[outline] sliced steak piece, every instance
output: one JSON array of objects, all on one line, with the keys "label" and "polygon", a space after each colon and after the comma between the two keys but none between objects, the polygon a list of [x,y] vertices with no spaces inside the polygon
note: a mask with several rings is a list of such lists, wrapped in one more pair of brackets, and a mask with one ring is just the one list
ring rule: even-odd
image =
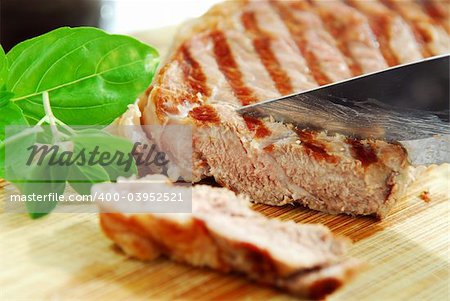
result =
[{"label": "sliced steak piece", "polygon": [[[427,55],[449,50],[448,35],[444,30],[437,31],[444,13],[436,1],[419,4],[408,4],[401,8],[389,1],[335,1],[331,3],[320,1],[231,1],[215,6],[204,16],[183,26],[170,55],[156,77],[148,98],[140,103],[143,114],[141,121],[145,124],[157,124],[162,126],[158,132],[146,133],[159,145],[170,145],[169,135],[163,135],[165,125],[184,124],[193,126],[193,171],[191,181],[195,182],[212,175],[217,182],[237,192],[247,194],[253,201],[274,205],[298,202],[311,208],[327,212],[384,216],[401,196],[408,182],[408,164],[406,151],[399,144],[373,140],[361,140],[319,132],[298,131],[291,126],[268,120],[244,118],[236,113],[234,109],[243,105],[337,81],[356,75],[420,59]],[[185,175],[182,170],[170,170],[171,175]],[[426,34],[433,35],[424,45],[422,40]]]},{"label": "sliced steak piece", "polygon": [[[199,106],[196,111],[207,108],[211,111],[220,113],[220,121],[214,126],[206,126],[196,133],[193,147],[203,150],[203,159],[207,162],[210,172],[218,182],[234,191],[248,194],[253,201],[274,205],[280,205],[297,201],[311,208],[331,213],[370,214],[375,212],[380,216],[384,216],[394,203],[403,187],[401,183],[407,182],[405,153],[402,147],[381,141],[359,140],[350,139],[340,135],[331,136],[326,134],[298,130],[280,123],[241,117],[235,114],[233,106],[222,104]],[[203,121],[195,120],[199,125]]]},{"label": "sliced steak piece", "polygon": [[[229,190],[202,185],[197,185],[192,188],[192,213],[160,214],[127,214],[113,211],[115,205],[100,203],[102,208],[108,212],[100,214],[100,223],[105,234],[122,248],[128,255],[143,260],[151,260],[163,255],[177,261],[201,267],[209,267],[222,272],[239,272],[258,282],[272,285],[295,295],[313,298],[322,298],[331,293],[348,281],[362,265],[358,260],[346,257],[349,242],[346,238],[334,236],[326,227],[319,225],[300,225],[291,221],[285,222],[268,218],[250,209],[248,198],[237,196]],[[98,184],[93,187],[93,194],[111,193],[148,192],[148,186],[143,183],[140,190],[134,186],[133,191],[123,191],[123,185],[119,189],[117,184]],[[143,180],[149,181],[151,177]]]}]

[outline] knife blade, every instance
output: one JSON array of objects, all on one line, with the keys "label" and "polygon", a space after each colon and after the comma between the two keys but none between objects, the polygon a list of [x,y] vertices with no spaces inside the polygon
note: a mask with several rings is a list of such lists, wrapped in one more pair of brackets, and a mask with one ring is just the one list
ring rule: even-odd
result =
[{"label": "knife blade", "polygon": [[331,133],[337,133],[362,138],[370,138],[401,142],[409,152],[411,161],[415,164],[424,164],[450,162],[449,146],[450,142],[450,124],[449,83],[450,55],[446,54],[356,77],[335,83],[242,107],[236,110],[242,115],[257,117],[265,117],[270,116],[277,121],[293,124],[302,129],[319,130],[326,130]]}]

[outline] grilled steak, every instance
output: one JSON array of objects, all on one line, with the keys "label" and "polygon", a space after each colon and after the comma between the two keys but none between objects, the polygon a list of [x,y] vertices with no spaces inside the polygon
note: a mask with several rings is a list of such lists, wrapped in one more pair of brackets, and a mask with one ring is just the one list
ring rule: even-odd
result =
[{"label": "grilled steak", "polygon": [[[274,205],[298,202],[310,208],[335,214],[370,215],[385,216],[402,194],[408,182],[407,171],[409,166],[406,151],[398,144],[368,139],[363,140],[321,132],[299,130],[289,125],[267,120],[242,117],[235,112],[236,107],[329,83],[449,51],[448,14],[441,1],[322,1],[260,1],[231,1],[216,6],[202,17],[182,26],[171,53],[156,77],[148,97],[141,103],[143,124],[182,124],[193,125],[194,169],[191,180],[195,182],[205,177],[213,176],[217,182],[237,192],[247,194],[253,201]],[[161,131],[148,134],[161,146],[170,145],[169,135],[162,135]],[[171,170],[171,175],[186,175],[186,170]]]},{"label": "grilled steak", "polygon": [[[100,203],[102,208],[110,213],[100,213],[101,226],[106,235],[115,242],[129,255],[142,260],[151,260],[163,255],[177,261],[188,263],[195,266],[208,267],[224,272],[239,272],[256,281],[278,287],[293,294],[313,298],[322,298],[334,291],[350,279],[361,266],[358,260],[344,256],[349,243],[345,238],[334,236],[326,227],[319,225],[300,225],[268,218],[250,209],[246,198],[236,196],[233,192],[223,188],[215,188],[204,185],[196,185],[192,191],[192,213],[162,214],[133,214],[111,213],[116,205],[109,203]],[[148,192],[148,186],[144,183],[139,190],[136,186],[128,191],[123,191],[123,186],[119,187],[115,184],[98,184],[93,187],[93,193],[141,193]]]}]

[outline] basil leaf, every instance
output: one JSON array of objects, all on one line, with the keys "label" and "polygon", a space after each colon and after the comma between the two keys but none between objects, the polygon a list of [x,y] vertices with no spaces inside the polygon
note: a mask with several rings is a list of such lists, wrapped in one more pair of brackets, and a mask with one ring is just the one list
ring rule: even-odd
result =
[{"label": "basil leaf", "polygon": [[[91,152],[95,150],[100,154],[109,154],[109,158],[106,158],[98,164],[102,166],[109,176],[109,181],[115,181],[119,176],[128,177],[134,174],[137,174],[137,167],[133,157],[132,157],[131,153],[133,149],[133,144],[131,141],[118,137],[114,136],[99,130],[96,133],[93,129],[81,135],[76,135],[70,139],[76,145],[75,149],[85,149],[85,152]],[[100,155],[96,157],[97,162],[100,157]]]},{"label": "basil leaf", "polygon": [[[99,164],[91,165],[81,165],[75,164],[70,167],[68,179],[69,183],[75,191],[82,195],[86,195],[90,194],[90,190],[93,184],[96,183],[108,181],[110,180],[109,176],[105,169]],[[93,150],[87,148],[84,144],[79,142],[79,139],[75,139],[78,143],[75,143],[74,152],[76,155],[83,151],[87,152]],[[99,135],[99,131],[95,129],[84,129],[79,131],[78,132],[78,136],[82,133]]]},{"label": "basil leaf", "polygon": [[5,83],[8,72],[8,62],[5,53],[3,49],[0,44],[0,90],[4,83]]},{"label": "basil leaf", "polygon": [[99,165],[87,166],[82,166],[74,165],[70,167],[68,178],[68,182],[72,187],[75,191],[82,195],[90,195],[91,186],[96,183],[109,181],[109,176],[103,167]]},{"label": "basil leaf", "polygon": [[4,141],[0,141],[0,178],[5,178],[5,145]]},{"label": "basil leaf", "polygon": [[[6,91],[6,80],[8,72],[9,67],[7,58],[2,47],[0,46],[0,108],[8,104],[9,101],[14,95],[15,94],[9,91]],[[1,113],[0,116],[2,115]]]},{"label": "basil leaf", "polygon": [[[36,141],[37,134],[26,127],[16,127],[8,129],[8,139],[4,141],[0,141],[0,178],[4,178],[5,180],[26,179],[30,169],[30,167],[26,164],[28,160],[30,153],[27,148],[33,145]],[[6,157],[6,150],[8,153],[8,157]]]},{"label": "basil leaf", "polygon": [[[28,124],[23,114],[21,109],[13,103],[8,103],[0,108],[0,116],[3,116],[0,120],[0,178],[5,178],[5,148],[6,146],[4,141],[5,139],[5,130],[6,126],[11,125],[26,125]],[[24,141],[22,138],[20,142],[16,142],[12,143],[13,147],[17,147],[16,157],[20,158],[24,148],[22,144],[20,143]],[[13,131],[9,131],[8,135],[13,135]],[[8,164],[13,164],[16,162],[8,162]],[[25,140],[28,141],[25,136]]]},{"label": "basil leaf", "polygon": [[7,105],[10,101],[14,95],[14,93],[8,91],[2,90],[1,91],[1,86],[0,89],[0,108],[1,108]]},{"label": "basil leaf", "polygon": [[[5,138],[5,127],[9,125],[28,125],[27,121],[24,116],[21,109],[16,105],[10,102],[0,107],[0,117],[1,115],[0,124],[0,141],[3,141]],[[1,93],[0,91],[0,95],[1,97]]]},{"label": "basil leaf", "polygon": [[[47,196],[51,193],[55,193],[59,195],[63,194],[65,189],[68,169],[59,167],[55,168],[49,165],[49,159],[45,158],[41,165],[35,165],[33,166],[25,183],[21,183],[22,189],[21,191],[23,195]],[[57,201],[53,200],[40,201],[26,201],[26,207],[31,218],[36,219],[46,215],[52,211],[57,206]],[[42,178],[46,179],[47,178],[53,180],[41,181]]]},{"label": "basil leaf", "polygon": [[[26,204],[29,216],[33,219],[37,219],[49,214],[57,205],[57,201],[50,201],[27,201]],[[29,185],[25,185],[25,192],[21,192],[25,195],[29,195],[34,193],[36,195],[47,195],[52,192],[63,195],[66,183],[64,182],[59,182],[55,183],[51,182],[46,182],[39,185],[40,189],[36,190],[35,188],[30,192],[26,192],[27,189],[29,189]],[[33,187],[37,187],[34,184]]]},{"label": "basil leaf", "polygon": [[26,116],[31,123],[36,123],[44,114],[41,96],[43,91],[48,91],[50,96],[52,109],[55,116],[66,124],[77,125],[103,125],[108,124],[125,111],[128,104],[134,102],[138,95],[150,84],[159,60],[157,50],[130,37],[118,35],[110,35],[98,29],[81,27],[77,28],[64,27],[16,45],[7,55],[10,68],[6,86],[7,90],[16,94],[11,100],[22,108]]}]

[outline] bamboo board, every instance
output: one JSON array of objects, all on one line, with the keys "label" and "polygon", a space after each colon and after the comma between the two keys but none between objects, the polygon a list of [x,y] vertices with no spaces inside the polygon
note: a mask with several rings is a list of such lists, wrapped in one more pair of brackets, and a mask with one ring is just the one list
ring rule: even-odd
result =
[{"label": "bamboo board", "polygon": [[[274,289],[255,284],[238,275],[223,275],[207,269],[193,268],[189,266],[172,262],[162,258],[155,261],[146,263],[128,258],[103,235],[99,227],[97,214],[83,213],[56,213],[39,220],[31,220],[26,215],[0,212],[0,300],[245,300],[292,300],[292,297]],[[331,296],[328,300],[448,300],[449,296],[450,164],[427,168],[409,189],[407,194],[397,205],[389,216],[383,222],[367,217],[333,216],[294,206],[274,207],[255,205],[255,209],[271,217],[307,223],[323,223],[336,233],[348,236],[355,242],[350,254],[365,261],[369,266],[352,282]],[[136,35],[160,48],[165,50],[174,32],[172,28],[163,31],[145,33]],[[426,202],[418,196],[424,191],[429,191],[430,201]],[[0,181],[0,202],[4,202],[4,193],[2,188],[8,184]]]}]

